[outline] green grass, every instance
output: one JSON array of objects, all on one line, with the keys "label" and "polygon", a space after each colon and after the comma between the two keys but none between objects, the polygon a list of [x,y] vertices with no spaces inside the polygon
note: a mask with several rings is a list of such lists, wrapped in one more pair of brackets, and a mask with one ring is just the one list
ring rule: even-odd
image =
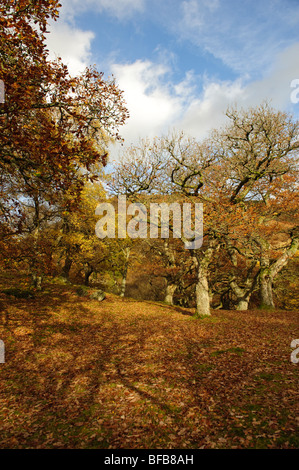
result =
[{"label": "green grass", "polygon": [[212,352],[211,351],[211,356],[218,356],[226,353],[230,353],[235,354],[241,356],[242,356],[245,351],[245,349],[238,347],[231,347],[233,348],[222,349],[224,350],[219,350]]}]

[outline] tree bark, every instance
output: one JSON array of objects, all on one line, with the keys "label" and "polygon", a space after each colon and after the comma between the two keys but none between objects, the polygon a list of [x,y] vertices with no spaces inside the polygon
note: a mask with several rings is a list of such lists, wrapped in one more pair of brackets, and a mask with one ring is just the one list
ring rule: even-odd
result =
[{"label": "tree bark", "polygon": [[30,263],[30,269],[31,273],[32,285],[35,288],[39,291],[42,289],[42,275],[40,265],[39,266],[40,260],[39,261],[40,254],[39,247],[40,225],[40,204],[38,194],[35,194],[33,198],[34,200],[34,215],[33,222],[34,226],[33,235],[33,256]]},{"label": "tree bark", "polygon": [[235,278],[230,279],[230,287],[232,291],[236,298],[236,302],[235,306],[236,310],[240,311],[244,311],[248,310],[249,301],[256,284],[256,276],[253,278],[247,278],[245,283],[245,287],[243,288],[239,287],[237,283],[236,282]]},{"label": "tree bark", "polygon": [[62,277],[68,280],[69,280],[69,275],[73,260],[69,258],[68,254],[67,257],[66,257],[62,271]]},{"label": "tree bark", "polygon": [[94,271],[93,267],[92,266],[88,264],[86,267],[84,274],[84,284],[85,286],[89,286],[89,279],[91,275]]},{"label": "tree bark", "polygon": [[261,301],[260,307],[263,308],[273,308],[275,307],[273,299],[273,293],[272,289],[273,281],[272,277],[269,275],[269,271],[270,270],[266,269],[261,271],[260,276],[260,303]]},{"label": "tree bark", "polygon": [[196,317],[207,316],[211,315],[210,308],[210,295],[208,279],[208,273],[209,265],[213,256],[214,252],[219,248],[219,242],[215,239],[211,239],[207,248],[203,253],[199,250],[195,251],[195,255],[193,258],[195,266],[197,266],[197,273],[196,296],[196,308],[195,315]]},{"label": "tree bark", "polygon": [[168,284],[166,287],[166,291],[165,295],[164,302],[170,305],[173,305],[173,297],[175,292],[177,288],[177,285],[173,284]]},{"label": "tree bark", "polygon": [[250,298],[249,299],[250,295],[249,297],[241,300],[240,299],[236,306],[236,310],[241,311],[246,311],[248,310],[248,306]]},{"label": "tree bark", "polygon": [[125,296],[126,286],[127,273],[126,272],[123,276],[120,289],[120,297],[124,297]]},{"label": "tree bark", "polygon": [[31,275],[32,282],[32,286],[35,288],[39,291],[41,290],[42,286],[42,276],[37,274],[36,272],[32,272]]},{"label": "tree bark", "polygon": [[124,268],[121,285],[120,290],[120,297],[124,297],[125,295],[127,280],[127,276],[129,261],[130,254],[131,248],[129,247],[127,247],[123,249],[123,251],[125,259],[125,263]]},{"label": "tree bark", "polygon": [[207,316],[211,315],[210,310],[210,298],[209,287],[208,283],[207,270],[199,267],[198,271],[196,289],[196,311],[195,315],[198,317],[203,316]]},{"label": "tree bark", "polygon": [[[273,297],[273,281],[277,275],[288,262],[291,257],[294,256],[299,246],[299,238],[298,233],[291,235],[291,242],[289,246],[284,251],[278,259],[271,263],[268,256],[265,254],[262,255],[261,260],[261,269],[259,278],[260,284],[260,288],[259,292],[260,296],[260,308],[275,308]],[[260,245],[263,248],[262,242]]]}]

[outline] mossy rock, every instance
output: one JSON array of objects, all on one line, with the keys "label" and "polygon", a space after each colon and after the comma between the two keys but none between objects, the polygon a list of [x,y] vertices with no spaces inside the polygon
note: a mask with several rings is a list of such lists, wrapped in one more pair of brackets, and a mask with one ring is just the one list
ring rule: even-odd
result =
[{"label": "mossy rock", "polygon": [[88,294],[88,288],[85,286],[79,286],[76,290],[77,295],[80,296],[87,296]]},{"label": "mossy rock", "polygon": [[52,278],[50,282],[50,283],[55,284],[67,285],[71,285],[71,282],[66,278],[62,276],[57,276],[53,278]]},{"label": "mossy rock", "polygon": [[106,296],[105,292],[100,289],[98,289],[96,290],[90,294],[90,299],[101,301],[103,301],[106,297]]}]

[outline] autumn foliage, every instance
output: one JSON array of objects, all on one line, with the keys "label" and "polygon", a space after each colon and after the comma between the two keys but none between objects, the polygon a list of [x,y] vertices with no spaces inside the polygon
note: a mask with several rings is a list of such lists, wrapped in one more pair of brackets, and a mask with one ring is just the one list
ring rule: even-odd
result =
[{"label": "autumn foliage", "polygon": [[[32,199],[42,199],[53,204],[62,193],[68,193],[68,204],[72,203],[78,196],[86,179],[93,179],[91,166],[95,164],[105,164],[107,159],[107,144],[110,139],[119,138],[118,127],[123,124],[128,114],[123,102],[122,94],[113,80],[105,80],[103,74],[92,68],[87,69],[83,74],[77,77],[71,77],[65,65],[59,59],[54,63],[49,61],[45,41],[48,18],[57,19],[59,5],[57,1],[25,2],[3,1],[0,8],[1,44],[1,78],[5,85],[5,102],[0,109],[1,141],[0,156],[2,192],[5,203],[3,208],[6,212],[5,217],[12,217],[10,207],[16,204],[16,192]],[[7,200],[7,192],[11,192],[12,198]]]},{"label": "autumn foliage", "polygon": [[[120,129],[129,115],[121,92],[113,79],[108,78],[91,66],[78,76],[71,76],[63,60],[50,61],[45,42],[49,20],[58,20],[60,4],[55,0],[2,0],[0,6],[0,80],[5,84],[5,99],[0,108],[0,336],[5,345],[6,363],[0,363],[0,448],[168,448],[298,448],[296,405],[298,366],[290,361],[290,344],[297,337],[299,300],[298,271],[299,228],[298,223],[298,171],[299,123],[291,116],[264,103],[254,109],[227,109],[227,125],[214,131],[202,142],[180,132],[145,140],[124,149],[118,161],[105,170],[111,142],[121,140]],[[118,234],[118,196],[126,196],[127,203],[141,203],[149,211],[150,203],[191,205],[190,215],[194,216],[194,204],[203,204],[204,226],[201,246],[186,250],[187,235],[174,236],[175,219],[169,215],[167,235],[161,236],[162,216],[157,218],[158,237],[98,238],[94,230],[100,218],[96,208],[99,203],[109,204],[115,215],[115,229]],[[106,291],[99,299],[94,289]]]}]

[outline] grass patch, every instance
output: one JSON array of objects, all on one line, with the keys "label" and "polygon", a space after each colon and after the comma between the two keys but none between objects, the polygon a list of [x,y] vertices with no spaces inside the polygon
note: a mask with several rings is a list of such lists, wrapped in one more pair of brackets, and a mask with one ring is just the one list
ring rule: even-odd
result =
[{"label": "grass patch", "polygon": [[263,372],[258,375],[257,375],[253,378],[257,381],[264,380],[270,382],[275,381],[279,381],[283,379],[283,375],[279,373],[273,373]]},{"label": "grass patch", "polygon": [[211,353],[211,356],[216,356],[221,355],[227,353],[238,354],[236,355],[242,356],[245,351],[246,350],[240,347],[233,347],[231,348],[224,349],[222,350],[218,350]]},{"label": "grass patch", "polygon": [[211,364],[198,364],[194,366],[196,367],[195,368],[198,373],[201,374],[208,372],[209,372],[215,368],[215,365]]}]

